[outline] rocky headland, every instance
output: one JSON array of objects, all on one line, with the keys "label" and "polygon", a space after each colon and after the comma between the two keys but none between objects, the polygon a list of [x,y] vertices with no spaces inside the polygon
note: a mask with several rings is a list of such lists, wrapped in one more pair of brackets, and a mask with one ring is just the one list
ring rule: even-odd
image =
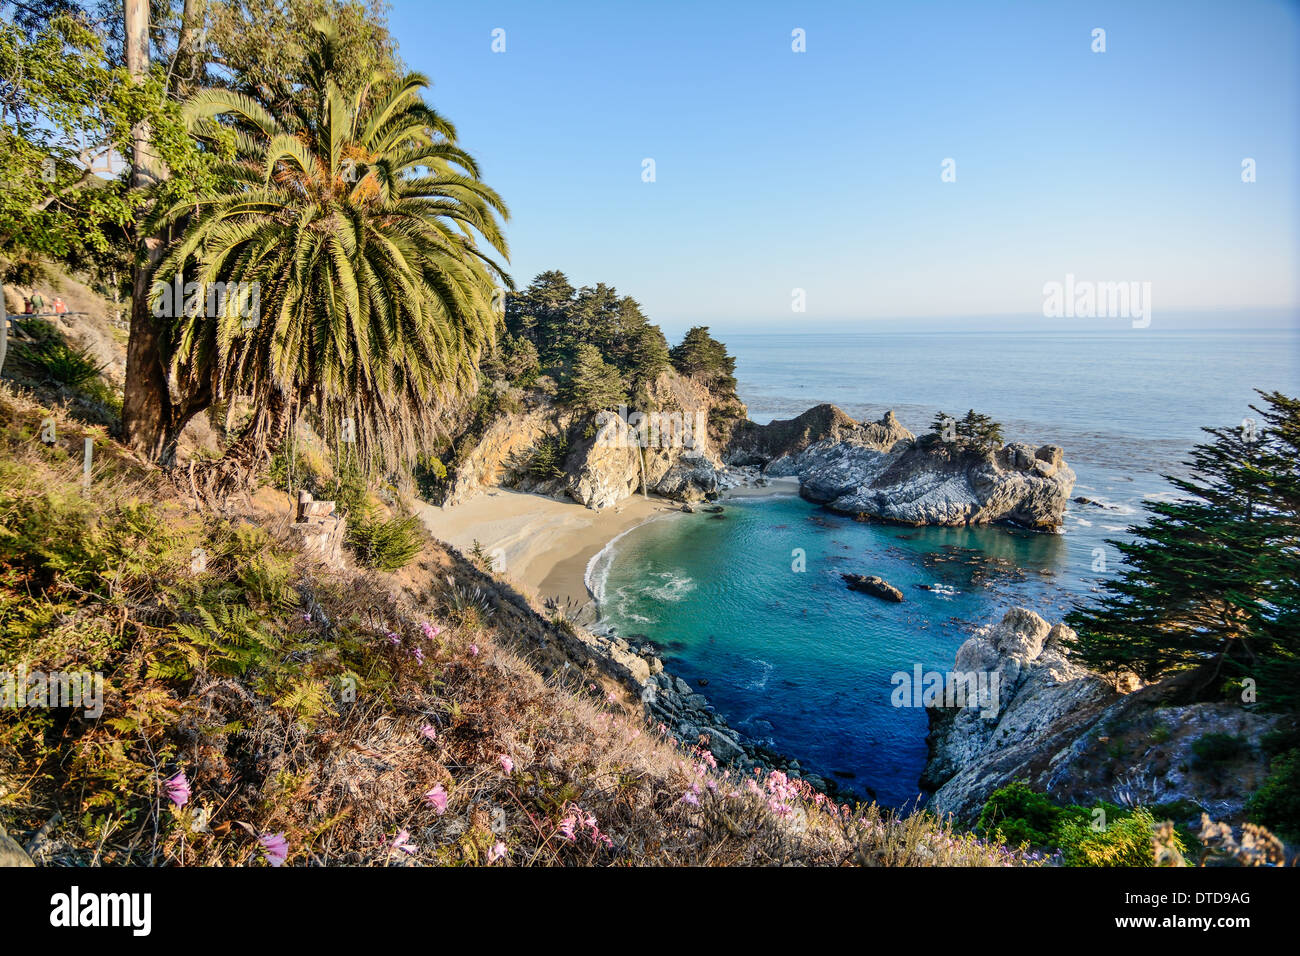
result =
[{"label": "rocky headland", "polygon": [[[941,440],[937,434],[915,436],[889,411],[877,422],[859,423],[833,405],[820,405],[793,419],[761,425],[742,419],[727,431],[712,424],[691,430],[690,422],[712,422],[713,402],[708,389],[688,377],[666,371],[653,385],[656,405],[687,424],[688,442],[666,440],[656,432],[635,440],[648,426],[649,416],[623,430],[635,439],[609,442],[607,426],[534,398],[529,406],[496,419],[458,463],[443,504],[456,504],[495,484],[570,499],[591,508],[606,508],[642,491],[685,503],[709,499],[735,481],[732,472],[756,470],[761,477],[797,477],[803,498],[854,518],[918,525],[967,525],[1003,522],[1041,531],[1059,530],[1076,479],[1059,446],[1015,442],[984,448]],[[531,466],[537,448],[548,444],[561,450],[553,469],[545,472]]]},{"label": "rocky headland", "polygon": [[1086,805],[1103,800],[1123,805],[1184,805],[1193,819],[1197,806],[1219,819],[1239,817],[1245,801],[1267,774],[1267,759],[1248,743],[1222,761],[1208,762],[1196,754],[1192,746],[1208,733],[1248,742],[1257,741],[1279,721],[1249,705],[1229,702],[1187,702],[1185,681],[1176,678],[1145,686],[1131,673],[1105,678],[1071,661],[1065,654],[1076,634],[1063,624],[1052,625],[1026,608],[1012,608],[999,623],[982,629],[956,651],[953,672],[996,675],[998,703],[992,714],[981,708],[930,707],[929,757],[921,783],[930,793],[929,808],[970,823],[995,789],[1021,779],[1060,802]]},{"label": "rocky headland", "polygon": [[1075,479],[1074,472],[1065,464],[1063,449],[1054,445],[1034,446],[1017,442],[985,448],[941,440],[935,433],[918,437],[901,425],[891,410],[875,423],[858,423],[833,406],[819,406],[792,420],[740,428],[723,458],[735,463],[761,463],[766,475],[799,477],[802,496],[833,511],[861,518],[913,525],[964,525],[1006,522],[1041,531],[1059,530]]}]

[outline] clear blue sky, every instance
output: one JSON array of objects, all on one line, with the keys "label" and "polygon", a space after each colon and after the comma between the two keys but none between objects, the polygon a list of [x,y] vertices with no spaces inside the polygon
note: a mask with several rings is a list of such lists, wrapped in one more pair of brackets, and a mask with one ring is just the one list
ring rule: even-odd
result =
[{"label": "clear blue sky", "polygon": [[[512,274],[522,285],[543,269],[560,268],[578,285],[604,281],[637,298],[666,330],[701,322],[723,329],[786,329],[841,320],[1041,313],[1043,283],[1065,278],[1150,281],[1155,311],[1297,306],[1300,253],[1300,10],[1297,3],[1269,0],[1142,2],[869,2],[441,3],[395,0],[389,18],[405,62],[433,78],[432,103],[456,123],[462,140],[511,207]],[[807,313],[791,313],[793,288],[806,289]],[[1257,160],[1257,182],[1240,181],[1245,156]],[[792,29],[806,30],[807,53],[791,52]],[[957,182],[941,183],[941,162],[955,159]],[[1095,27],[1106,29],[1106,53],[1090,50]],[[642,159],[655,159],[657,182],[642,182]],[[505,29],[506,52],[491,52],[493,29]]]}]

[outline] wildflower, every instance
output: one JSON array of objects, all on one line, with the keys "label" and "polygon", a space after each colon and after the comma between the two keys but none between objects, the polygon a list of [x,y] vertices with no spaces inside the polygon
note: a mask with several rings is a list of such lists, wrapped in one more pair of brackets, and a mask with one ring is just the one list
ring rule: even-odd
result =
[{"label": "wildflower", "polygon": [[514,766],[512,759],[505,755],[501,755],[499,759],[504,774],[509,775],[513,772]]},{"label": "wildflower", "polygon": [[392,849],[402,851],[409,855],[415,854],[417,848],[410,843],[410,836],[408,830],[401,830],[394,839],[391,845]]},{"label": "wildflower", "polygon": [[420,628],[426,639],[433,640],[442,630],[441,626],[432,625],[427,621],[421,623]]},{"label": "wildflower", "polygon": [[698,807],[699,805],[699,800],[695,789],[685,791],[681,799],[681,802]]},{"label": "wildflower", "polygon": [[420,731],[421,736],[430,741],[436,740],[437,736],[436,729],[431,725],[426,723],[421,726]]},{"label": "wildflower", "polygon": [[575,831],[578,822],[571,814],[562,820],[559,826],[559,831],[565,839],[572,841],[576,839]]},{"label": "wildflower", "polygon": [[614,705],[617,701],[617,697],[613,690],[607,691],[606,699],[610,705]]},{"label": "wildflower", "polygon": [[504,859],[507,854],[507,849],[504,842],[498,841],[488,852],[488,863],[491,864],[499,860]]},{"label": "wildflower", "polygon": [[390,644],[396,646],[401,644],[401,637],[395,632],[390,631],[385,635]]},{"label": "wildflower", "polygon": [[181,770],[165,782],[167,796],[176,807],[183,807],[188,801],[191,795],[189,784],[185,772]]},{"label": "wildflower", "polygon": [[412,652],[417,664],[423,664],[424,660],[424,655],[422,650],[419,646],[414,647]]},{"label": "wildflower", "polygon": [[302,616],[305,624],[312,624],[312,617],[310,613],[304,613]]},{"label": "wildflower", "polygon": [[443,786],[438,784],[424,795],[426,802],[435,810],[436,814],[440,816],[444,814],[447,807],[448,795]]},{"label": "wildflower", "polygon": [[286,861],[288,852],[288,845],[283,831],[272,834],[263,834],[257,838],[262,848],[267,863],[272,867],[279,867]]},{"label": "wildflower", "polygon": [[470,655],[473,657],[477,657],[479,653],[479,649],[476,643],[472,643],[469,648]]}]

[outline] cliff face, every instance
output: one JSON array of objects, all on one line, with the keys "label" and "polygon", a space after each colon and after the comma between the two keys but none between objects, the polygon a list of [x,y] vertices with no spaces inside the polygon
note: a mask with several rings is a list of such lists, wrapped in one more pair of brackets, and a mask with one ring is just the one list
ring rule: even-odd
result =
[{"label": "cliff face", "polygon": [[[859,423],[833,405],[820,405],[793,419],[760,425],[744,420],[726,433],[715,425],[715,399],[701,383],[671,371],[663,373],[651,388],[651,414],[623,409],[591,418],[566,411],[545,400],[495,420],[457,465],[445,503],[456,504],[492,485],[569,497],[590,508],[606,508],[642,490],[684,502],[713,497],[728,466],[761,467],[766,475],[799,477],[804,498],[847,515],[918,525],[962,525],[1006,521],[1037,530],[1059,529],[1075,478],[1058,446],[1011,443],[988,453],[946,444],[929,435],[918,439],[889,411],[878,422]],[[529,464],[542,442],[551,441],[566,449],[557,471],[540,473]]]},{"label": "cliff face", "polygon": [[952,670],[996,675],[997,707],[987,709],[930,708],[929,758],[920,785],[932,792],[929,808],[965,821],[973,820],[994,790],[1020,779],[1064,802],[1087,804],[1101,800],[1151,805],[1189,799],[1220,819],[1239,816],[1245,800],[1266,776],[1266,760],[1248,745],[1225,763],[1207,766],[1194,755],[1193,744],[1207,733],[1221,733],[1256,742],[1277,720],[1236,703],[1177,703],[1180,685],[1176,680],[1144,687],[1130,675],[1114,683],[1071,662],[1064,653],[1075,632],[1061,624],[1053,626],[1031,611],[1013,607],[997,625],[984,628],[958,649]]},{"label": "cliff face", "polygon": [[[716,402],[707,388],[694,379],[667,370],[649,387],[652,411],[620,409],[594,416],[580,415],[534,396],[532,407],[497,417],[455,467],[455,474],[443,504],[457,504],[490,487],[501,486],[555,496],[566,496],[592,509],[607,508],[640,491],[644,482],[646,492],[681,501],[699,501],[717,492],[719,471],[725,467],[719,454],[720,434],[710,419]],[[530,466],[538,448],[548,440],[566,449],[556,471],[541,473]]]},{"label": "cliff face", "polygon": [[963,525],[1007,521],[1038,530],[1058,530],[1076,477],[1057,446],[1010,443],[995,451],[985,452],[943,443],[933,435],[918,439],[889,412],[877,423],[858,424],[834,406],[819,406],[796,419],[738,430],[725,457],[734,463],[762,463],[770,476],[799,476],[803,497],[840,513],[916,525]]}]

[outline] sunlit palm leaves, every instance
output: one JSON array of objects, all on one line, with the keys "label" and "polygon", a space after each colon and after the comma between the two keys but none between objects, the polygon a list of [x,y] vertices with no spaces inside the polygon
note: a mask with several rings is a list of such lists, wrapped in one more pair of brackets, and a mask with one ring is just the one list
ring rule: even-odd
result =
[{"label": "sunlit palm leaves", "polygon": [[254,321],[237,295],[226,295],[222,309],[192,309],[175,319],[173,365],[195,368],[214,355],[217,399],[248,395],[256,411],[253,428],[272,439],[302,407],[314,407],[328,439],[355,442],[362,462],[395,465],[413,460],[451,402],[475,385],[477,359],[495,334],[494,288],[510,283],[492,254],[507,255],[500,221],[509,215],[499,196],[480,181],[476,162],[455,144],[455,129],[420,99],[429,82],[417,73],[343,92],[328,73],[330,34],[325,28],[311,84],[318,108],[275,117],[261,102],[236,92],[208,88],[186,105],[186,118],[197,137],[233,145],[235,158],[222,169],[228,186],[155,214],[156,227],[171,227],[174,238],[155,276],[163,283],[178,274],[196,283],[258,284],[261,314]]}]

